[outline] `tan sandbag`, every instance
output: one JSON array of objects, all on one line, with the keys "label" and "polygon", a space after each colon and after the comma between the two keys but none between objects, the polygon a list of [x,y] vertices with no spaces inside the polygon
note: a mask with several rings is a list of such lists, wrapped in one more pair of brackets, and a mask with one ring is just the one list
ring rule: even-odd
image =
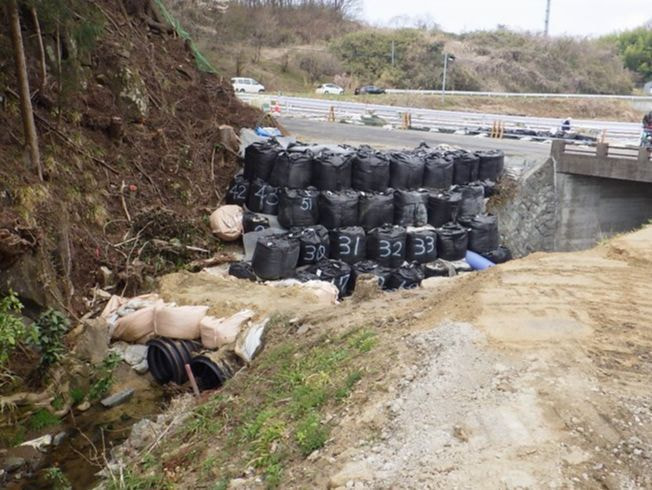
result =
[{"label": "tan sandbag", "polygon": [[154,333],[154,325],[155,307],[152,306],[143,308],[118,319],[111,338],[123,340],[127,342],[134,343],[145,337]]},{"label": "tan sandbag", "polygon": [[218,318],[211,316],[204,317],[200,323],[201,342],[207,349],[216,349],[235,341],[244,323],[253,318],[254,312],[250,310],[243,310],[227,318]]},{"label": "tan sandbag", "polygon": [[225,241],[233,241],[239,239],[243,232],[243,210],[240,206],[234,205],[226,205],[220,207],[210,215],[210,224],[212,232],[219,238]]},{"label": "tan sandbag", "polygon": [[155,333],[161,336],[178,339],[194,340],[200,337],[200,322],[204,317],[208,310],[208,306],[172,306],[164,305],[155,307],[154,325]]}]

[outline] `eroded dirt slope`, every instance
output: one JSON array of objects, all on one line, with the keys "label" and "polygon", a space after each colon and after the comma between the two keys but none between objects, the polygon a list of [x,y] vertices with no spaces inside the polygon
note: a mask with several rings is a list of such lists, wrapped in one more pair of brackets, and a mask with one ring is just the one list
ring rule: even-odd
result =
[{"label": "eroded dirt slope", "polygon": [[[649,488],[652,484],[652,391],[651,325],[652,225],[585,252],[534,255],[486,271],[439,282],[431,288],[379,295],[361,303],[349,299],[338,306],[323,306],[310,301],[304,294],[199,274],[178,274],[164,278],[161,291],[171,301],[209,304],[214,315],[226,314],[243,307],[252,307],[262,315],[276,310],[296,317],[295,327],[275,332],[296,345],[299,353],[321,339],[358,327],[377,333],[377,345],[356,362],[362,376],[344,405],[327,405],[321,419],[331,430],[326,445],[306,458],[295,454],[283,463],[281,488]],[[279,338],[268,338],[266,349],[248,370],[233,379],[227,390],[234,403],[256,406],[256,382],[263,383]],[[213,478],[233,479],[240,488],[264,488],[266,478],[263,471],[233,463],[227,468],[213,468]],[[222,451],[234,429],[226,418],[226,431],[202,444],[196,461],[207,460]],[[207,477],[191,464],[176,472],[174,482],[179,488],[196,486]],[[293,436],[285,434],[269,450],[281,454]],[[187,447],[199,447],[194,438],[180,437]],[[274,406],[282,411],[284,399]]]}]

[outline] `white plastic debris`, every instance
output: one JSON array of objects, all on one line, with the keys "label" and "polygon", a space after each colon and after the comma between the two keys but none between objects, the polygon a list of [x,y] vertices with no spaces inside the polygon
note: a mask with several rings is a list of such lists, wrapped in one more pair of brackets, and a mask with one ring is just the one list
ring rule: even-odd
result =
[{"label": "white plastic debris", "polygon": [[247,363],[251,362],[262,345],[262,338],[267,325],[270,319],[265,318],[262,322],[251,326],[245,331],[240,334],[236,342],[235,349],[235,353]]},{"label": "white plastic debris", "polygon": [[53,439],[52,435],[48,434],[38,438],[22,443],[21,446],[26,446],[31,447],[39,451],[44,452],[48,447],[52,445],[52,441]]}]

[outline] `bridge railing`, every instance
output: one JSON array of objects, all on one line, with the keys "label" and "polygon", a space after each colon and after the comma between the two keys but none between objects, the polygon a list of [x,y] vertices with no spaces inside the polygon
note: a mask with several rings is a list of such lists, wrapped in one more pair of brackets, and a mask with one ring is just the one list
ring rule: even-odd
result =
[{"label": "bridge railing", "polygon": [[606,143],[599,143],[594,147],[587,147],[567,146],[565,141],[553,141],[551,154],[555,162],[557,172],[592,177],[641,182],[652,183],[652,151],[644,148],[627,147],[610,145]]},{"label": "bridge railing", "polygon": [[606,159],[638,161],[645,164],[652,162],[652,152],[648,149],[628,146],[614,145],[607,143],[598,143],[594,146],[589,146],[567,145],[565,141],[557,140],[552,143],[552,154],[558,158],[558,160],[562,160],[565,155],[593,157],[599,159]]}]

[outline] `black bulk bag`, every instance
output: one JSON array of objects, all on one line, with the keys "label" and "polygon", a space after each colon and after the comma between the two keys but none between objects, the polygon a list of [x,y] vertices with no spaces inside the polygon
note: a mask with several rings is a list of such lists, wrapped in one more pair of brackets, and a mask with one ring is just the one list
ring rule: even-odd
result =
[{"label": "black bulk bag", "polygon": [[383,193],[360,193],[358,209],[358,224],[367,230],[393,223],[394,217],[394,191],[390,189]]},{"label": "black bulk bag", "polygon": [[424,160],[417,155],[405,152],[393,152],[389,154],[390,164],[390,187],[397,189],[414,189],[422,187],[425,164]]},{"label": "black bulk bag", "polygon": [[319,222],[328,229],[332,229],[341,227],[354,226],[358,225],[358,209],[359,193],[353,190],[345,190],[337,192],[325,191],[321,192],[318,202],[319,208]]},{"label": "black bulk bag", "polygon": [[504,169],[504,160],[505,156],[503,150],[485,150],[474,152],[479,159],[478,180],[490,180],[496,182],[502,174]]},{"label": "black bulk bag", "polygon": [[458,187],[457,189],[461,194],[462,198],[459,207],[458,216],[473,216],[484,212],[485,208],[484,199],[484,187],[479,183],[472,183],[467,185]]},{"label": "black bulk bag", "polygon": [[437,247],[439,258],[449,261],[454,261],[461,260],[465,258],[468,245],[468,233],[466,228],[458,224],[453,223],[449,223],[437,229]]},{"label": "black bulk bag", "polygon": [[405,260],[406,254],[406,229],[399,226],[384,226],[373,229],[369,232],[367,238],[367,257],[383,266],[393,268],[401,266]]},{"label": "black bulk bag", "polygon": [[428,223],[434,227],[438,227],[457,219],[460,203],[463,196],[458,192],[444,191],[429,194],[428,201]]},{"label": "black bulk bag", "polygon": [[480,254],[485,258],[489,260],[495,264],[501,264],[513,259],[512,254],[510,249],[504,246],[499,246],[498,248],[487,253]]},{"label": "black bulk bag", "polygon": [[280,188],[285,187],[296,189],[303,189],[310,186],[312,175],[313,154],[309,151],[299,152],[289,152],[281,151],[278,154],[274,164],[274,168],[269,178],[269,184]]},{"label": "black bulk bag", "polygon": [[437,234],[435,229],[427,227],[410,229],[407,231],[406,250],[406,260],[410,262],[425,263],[431,262],[437,259]]},{"label": "black bulk bag", "polygon": [[411,264],[406,264],[392,271],[388,283],[388,289],[392,290],[401,289],[412,289],[418,287],[424,279],[424,273],[423,268],[420,264],[410,263]]},{"label": "black bulk bag", "polygon": [[245,149],[244,166],[244,175],[245,179],[252,181],[258,178],[268,182],[270,175],[273,170],[277,154],[281,149],[279,145],[273,141],[263,141],[261,142],[254,142]]},{"label": "black bulk bag", "polygon": [[226,203],[242,206],[246,204],[248,199],[251,184],[242,174],[238,174],[232,179],[226,197]]},{"label": "black bulk bag", "polygon": [[479,167],[479,158],[473,154],[465,151],[453,152],[454,162],[454,174],[453,183],[456,185],[464,185],[470,182],[477,180]]},{"label": "black bulk bag", "polygon": [[364,260],[366,256],[366,250],[367,244],[366,235],[362,227],[355,226],[353,227],[345,227],[331,230],[329,234],[330,238],[330,257],[351,264]]},{"label": "black bulk bag", "polygon": [[319,216],[318,203],[319,192],[315,188],[303,189],[297,189],[283,188],[279,194],[279,199],[278,216],[279,224],[285,228],[311,226],[317,224]]},{"label": "black bulk bag", "polygon": [[427,209],[428,199],[428,191],[422,189],[413,191],[405,190],[396,190],[394,193],[394,224],[405,227],[410,226],[425,226],[428,222],[428,213]]},{"label": "black bulk bag", "polygon": [[484,197],[487,198],[495,195],[499,193],[499,190],[497,185],[496,182],[489,180],[484,180],[479,183],[483,186],[484,192]]},{"label": "black bulk bag", "polygon": [[338,191],[344,189],[348,189],[352,187],[352,169],[354,154],[337,154],[326,152],[322,152],[313,160],[312,181],[313,186],[321,190]]},{"label": "black bulk bag", "polygon": [[249,211],[245,211],[243,215],[243,229],[244,233],[255,232],[261,231],[269,228],[270,226],[269,219],[266,217]]},{"label": "black bulk bag", "polygon": [[253,268],[252,264],[248,262],[235,262],[230,264],[228,272],[230,275],[240,279],[246,279],[254,282],[257,281],[257,278]]},{"label": "black bulk bag", "polygon": [[324,260],[319,263],[309,267],[306,270],[311,273],[316,275],[320,280],[332,283],[338,288],[340,298],[348,293],[348,286],[351,275],[351,267],[347,264],[341,261],[335,260]]},{"label": "black bulk bag", "polygon": [[497,249],[499,246],[499,235],[497,219],[495,215],[478,215],[470,219],[467,226],[469,229],[469,234],[468,249],[480,254],[485,254]]},{"label": "black bulk bag", "polygon": [[295,279],[303,283],[314,280],[320,280],[320,278],[315,274],[306,270],[304,270],[308,268],[302,268],[302,270],[297,270],[295,274],[294,279]]},{"label": "black bulk bag", "polygon": [[448,264],[441,260],[437,260],[437,261],[423,265],[424,278],[437,277],[451,277],[451,275],[455,273],[455,269],[452,264]]},{"label": "black bulk bag", "polygon": [[366,192],[383,192],[389,187],[390,177],[390,163],[388,158],[385,154],[368,149],[361,149],[354,155],[352,165],[352,185],[354,189]]},{"label": "black bulk bag", "polygon": [[451,157],[438,154],[430,154],[425,156],[425,164],[423,182],[423,187],[435,189],[447,189],[453,185],[454,169],[454,161]]},{"label": "black bulk bag", "polygon": [[247,207],[250,211],[258,213],[274,215],[278,214],[278,207],[279,203],[278,188],[274,187],[260,179],[256,179],[252,183],[247,203]]},{"label": "black bulk bag", "polygon": [[300,241],[300,255],[298,263],[299,266],[311,265],[329,257],[330,249],[330,237],[327,229],[319,224],[311,227],[300,229],[295,229],[291,230],[293,235]]},{"label": "black bulk bag", "polygon": [[378,280],[378,284],[381,289],[386,289],[392,270],[386,267],[381,266],[377,263],[371,260],[364,260],[353,265],[351,279],[349,283],[349,290],[352,292],[355,288],[359,276],[363,274],[370,274],[376,276]]},{"label": "black bulk bag", "polygon": [[287,234],[261,237],[257,241],[252,261],[254,273],[263,280],[274,280],[290,278],[294,275],[300,253],[300,245],[299,240]]}]

